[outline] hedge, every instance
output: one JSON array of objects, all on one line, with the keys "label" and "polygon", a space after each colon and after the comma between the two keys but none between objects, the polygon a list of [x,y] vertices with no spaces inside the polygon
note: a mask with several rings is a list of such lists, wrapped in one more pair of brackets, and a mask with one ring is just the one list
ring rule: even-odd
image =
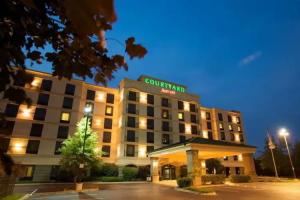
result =
[{"label": "hedge", "polygon": [[123,179],[126,181],[131,181],[136,179],[138,174],[138,168],[134,167],[124,167],[122,171],[123,171]]},{"label": "hedge", "polygon": [[192,185],[192,179],[189,177],[181,177],[183,178],[179,178],[178,177],[177,182],[178,187],[182,188],[189,187]]},{"label": "hedge", "polygon": [[99,179],[99,180],[103,182],[121,182],[125,180],[121,177],[111,176],[104,176]]},{"label": "hedge", "polygon": [[202,184],[221,184],[225,182],[225,177],[226,179],[225,175],[219,174],[206,174],[208,175],[204,175],[200,178],[202,178]]},{"label": "hedge", "polygon": [[236,183],[245,183],[250,182],[251,178],[250,176],[244,175],[230,175],[229,180],[231,181],[229,182]]}]

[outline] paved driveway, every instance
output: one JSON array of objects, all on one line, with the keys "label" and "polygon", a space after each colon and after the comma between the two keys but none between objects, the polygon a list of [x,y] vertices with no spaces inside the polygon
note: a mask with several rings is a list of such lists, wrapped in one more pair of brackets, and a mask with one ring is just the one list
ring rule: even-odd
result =
[{"label": "paved driveway", "polygon": [[164,200],[175,200],[179,199],[186,200],[196,199],[205,200],[300,200],[300,182],[297,183],[258,183],[242,184],[239,186],[228,186],[226,185],[214,187],[217,194],[216,196],[205,196],[177,191],[172,187],[148,183],[138,184],[124,184],[102,185],[98,191],[87,191],[82,193],[70,192],[50,193],[37,193],[30,197],[31,200],[103,200],[128,199],[132,200],[136,199],[149,200],[147,199]]}]

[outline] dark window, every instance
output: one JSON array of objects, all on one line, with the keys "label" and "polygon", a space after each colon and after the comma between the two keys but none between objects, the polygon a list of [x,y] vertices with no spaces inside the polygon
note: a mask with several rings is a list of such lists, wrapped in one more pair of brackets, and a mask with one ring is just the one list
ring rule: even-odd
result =
[{"label": "dark window", "polygon": [[240,142],[244,142],[244,138],[243,134],[240,134],[239,138],[240,136]]},{"label": "dark window", "polygon": [[238,160],[238,156],[234,155],[236,156],[233,156],[235,162],[236,161]]},{"label": "dark window", "polygon": [[218,117],[219,121],[223,121],[223,117],[222,113],[218,113]]},{"label": "dark window", "polygon": [[69,97],[64,97],[63,104],[63,108],[70,109],[72,109],[73,103],[73,98]]},{"label": "dark window", "polygon": [[161,106],[165,107],[169,107],[169,100],[166,98],[162,98],[161,101]]},{"label": "dark window", "polygon": [[152,130],[154,129],[154,120],[152,119],[147,119],[147,129]]},{"label": "dark window", "polygon": [[40,141],[38,140],[29,140],[27,145],[26,152],[28,154],[37,154],[38,152]]},{"label": "dark window", "polygon": [[131,130],[127,130],[127,134],[126,141],[131,142],[135,142],[135,131]]},{"label": "dark window", "polygon": [[224,158],[224,161],[227,161],[228,160],[228,156],[224,156],[223,160]]},{"label": "dark window", "polygon": [[136,122],[135,117],[128,116],[127,119],[127,127],[130,127],[135,128],[136,126]]},{"label": "dark window", "polygon": [[197,123],[197,116],[193,114],[191,114],[190,119],[191,117],[190,121],[191,119],[191,123]]},{"label": "dark window", "polygon": [[167,110],[162,110],[162,118],[164,119],[168,119],[169,117],[169,111]]},{"label": "dark window", "polygon": [[234,141],[235,139],[234,134],[232,133],[230,133],[230,137],[231,141]]},{"label": "dark window", "polygon": [[223,132],[219,133],[221,134],[221,140],[226,140],[225,133]]},{"label": "dark window", "polygon": [[170,139],[169,136],[170,138],[169,134],[162,134],[162,144],[170,144]]},{"label": "dark window", "polygon": [[19,106],[20,105],[11,104],[7,104],[5,111],[5,115],[8,117],[16,117],[18,112]]},{"label": "dark window", "polygon": [[112,116],[113,114],[113,107],[111,106],[106,106],[105,111],[105,115]]},{"label": "dark window", "polygon": [[75,85],[67,83],[66,86],[65,90],[65,94],[70,95],[74,95],[75,93]]},{"label": "dark window", "polygon": [[191,104],[190,102],[190,112],[196,112],[196,105],[195,104]]},{"label": "dark window", "polygon": [[55,150],[54,154],[57,155],[61,154],[60,149],[62,145],[62,141],[57,141],[55,145]]},{"label": "dark window", "polygon": [[179,141],[180,143],[184,143],[186,139],[186,137],[181,135],[179,137]]},{"label": "dark window", "polygon": [[33,123],[31,127],[31,129],[30,136],[41,137],[43,129],[43,124],[41,124]]},{"label": "dark window", "polygon": [[184,109],[184,105],[183,101],[178,101],[178,108],[179,110],[183,110]]},{"label": "dark window", "polygon": [[211,120],[211,116],[210,112],[206,112],[206,120]]},{"label": "dark window", "polygon": [[153,151],[154,151],[154,146],[147,146],[147,153],[149,153]]},{"label": "dark window", "polygon": [[154,95],[147,94],[147,102],[148,104],[152,104],[153,106],[154,102]]},{"label": "dark window", "polygon": [[169,122],[165,121],[162,121],[162,131],[170,131],[170,129]]},{"label": "dark window", "polygon": [[94,101],[95,97],[95,91],[91,90],[87,90],[86,98],[87,100],[91,100]]},{"label": "dark window", "polygon": [[108,93],[106,97],[106,103],[108,103],[113,104],[114,102],[114,94],[112,94]]},{"label": "dark window", "polygon": [[15,123],[15,121],[1,120],[0,123],[0,133],[6,135],[11,135],[13,132],[14,127]]},{"label": "dark window", "polygon": [[68,134],[69,128],[68,126],[60,126],[59,125],[58,130],[57,138],[64,139],[68,138]]},{"label": "dark window", "polygon": [[136,104],[128,104],[128,108],[127,112],[131,114],[136,114]]},{"label": "dark window", "polygon": [[211,131],[208,131],[208,139],[213,140],[213,135]]},{"label": "dark window", "polygon": [[0,153],[6,153],[8,151],[10,140],[9,138],[4,138],[0,137],[0,145],[1,143],[0,148]]},{"label": "dark window", "polygon": [[134,157],[135,153],[135,146],[133,145],[127,145],[126,152],[126,156],[130,157]]},{"label": "dark window", "polygon": [[49,94],[40,93],[39,95],[37,104],[42,105],[48,105],[49,98]]},{"label": "dark window", "polygon": [[185,124],[181,123],[179,123],[179,133],[185,133]]},{"label": "dark window", "polygon": [[154,115],[154,107],[150,106],[147,106],[147,116],[149,116],[153,117]]},{"label": "dark window", "polygon": [[108,143],[112,142],[111,141],[111,132],[105,132],[107,131],[103,132],[103,142]]},{"label": "dark window", "polygon": [[232,116],[228,115],[228,122],[232,122]]},{"label": "dark window", "polygon": [[112,119],[108,118],[105,118],[104,123],[104,129],[112,129]]},{"label": "dark window", "polygon": [[108,145],[103,145],[102,148],[102,153],[103,151],[102,157],[110,157],[110,146]]},{"label": "dark window", "polygon": [[47,91],[51,91],[52,84],[52,80],[48,80],[44,79],[42,81],[40,90]]},{"label": "dark window", "polygon": [[154,132],[147,132],[147,143],[154,143]]},{"label": "dark window", "polygon": [[34,120],[43,120],[41,121],[45,120],[46,113],[46,109],[44,108],[37,108],[35,109]]},{"label": "dark window", "polygon": [[132,91],[129,91],[128,95],[128,99],[131,101],[136,101],[137,99],[137,93]]},{"label": "dark window", "polygon": [[207,129],[211,129],[210,130],[212,129],[211,122],[207,122]]},{"label": "dark window", "polygon": [[196,134],[198,134],[198,130],[197,126],[193,125],[192,124],[191,129],[192,134],[198,135]]}]

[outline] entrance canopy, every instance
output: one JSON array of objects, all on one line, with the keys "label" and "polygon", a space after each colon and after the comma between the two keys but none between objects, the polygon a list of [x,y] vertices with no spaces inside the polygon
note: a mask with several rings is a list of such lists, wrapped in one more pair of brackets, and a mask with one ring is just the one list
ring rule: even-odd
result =
[{"label": "entrance canopy", "polygon": [[157,149],[147,155],[151,158],[168,159],[168,162],[186,162],[187,158],[186,152],[190,150],[198,150],[198,158],[203,160],[213,158],[221,158],[226,156],[230,156],[243,154],[254,153],[257,147],[243,144],[232,143],[223,141],[204,139],[206,138],[192,138],[187,140],[183,143],[177,143],[164,147]]}]

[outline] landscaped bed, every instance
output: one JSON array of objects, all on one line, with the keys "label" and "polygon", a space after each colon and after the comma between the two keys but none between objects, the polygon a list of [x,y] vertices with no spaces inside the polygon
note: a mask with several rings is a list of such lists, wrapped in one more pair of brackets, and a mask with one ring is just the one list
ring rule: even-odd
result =
[{"label": "landscaped bed", "polygon": [[2,200],[17,200],[23,197],[25,195],[23,194],[14,194],[7,196],[1,199]]}]

